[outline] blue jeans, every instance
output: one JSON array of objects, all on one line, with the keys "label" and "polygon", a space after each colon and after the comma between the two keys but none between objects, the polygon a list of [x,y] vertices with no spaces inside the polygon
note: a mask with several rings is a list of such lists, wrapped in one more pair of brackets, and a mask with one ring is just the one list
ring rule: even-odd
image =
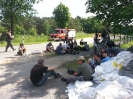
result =
[{"label": "blue jeans", "polygon": [[54,75],[52,76],[57,77],[57,73],[53,70],[49,71],[48,70],[46,74],[45,72],[45,74],[42,79],[42,80],[38,82],[35,84],[34,85],[39,87],[44,85],[44,84],[50,75]]}]

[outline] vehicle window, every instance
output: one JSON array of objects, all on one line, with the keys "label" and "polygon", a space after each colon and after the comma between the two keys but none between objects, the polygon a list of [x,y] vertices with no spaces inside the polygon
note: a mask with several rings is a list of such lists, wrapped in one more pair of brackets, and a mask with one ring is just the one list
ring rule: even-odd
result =
[{"label": "vehicle window", "polygon": [[61,33],[63,33],[63,30],[61,30]]},{"label": "vehicle window", "polygon": [[55,30],[51,33],[54,34],[59,33],[59,30]]},{"label": "vehicle window", "polygon": [[64,30],[64,34],[65,33],[68,31]]}]

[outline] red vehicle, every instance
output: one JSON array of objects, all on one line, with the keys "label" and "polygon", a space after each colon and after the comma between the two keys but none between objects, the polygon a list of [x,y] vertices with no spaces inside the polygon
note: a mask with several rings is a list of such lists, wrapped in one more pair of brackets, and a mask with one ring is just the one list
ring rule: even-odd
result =
[{"label": "red vehicle", "polygon": [[65,39],[67,35],[68,39],[72,39],[75,38],[76,33],[75,29],[65,29],[57,28],[57,30],[56,28],[50,36],[50,39],[53,40],[57,40],[62,41],[60,40],[65,40]]}]

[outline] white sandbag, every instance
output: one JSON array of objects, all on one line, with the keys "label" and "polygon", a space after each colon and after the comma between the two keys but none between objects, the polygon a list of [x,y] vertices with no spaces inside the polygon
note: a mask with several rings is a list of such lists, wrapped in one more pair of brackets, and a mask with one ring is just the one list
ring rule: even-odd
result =
[{"label": "white sandbag", "polygon": [[88,87],[93,85],[92,82],[88,81],[76,81],[75,84],[75,92],[78,93],[79,93],[83,90],[87,88],[88,88]]},{"label": "white sandbag", "polygon": [[131,90],[133,91],[133,79],[130,78],[125,76],[120,76],[117,80],[117,82],[123,85],[126,89]]},{"label": "white sandbag", "polygon": [[84,99],[94,99],[95,95],[95,88],[92,87],[88,87],[88,88],[80,93],[81,97]]},{"label": "white sandbag", "polygon": [[96,93],[96,97],[100,97],[101,98],[100,99],[102,99],[101,97],[104,97],[103,98],[104,99],[127,99],[131,96],[130,95],[122,85],[117,82],[112,82],[114,83],[107,83],[101,84],[96,87],[96,90],[95,88],[97,95]]},{"label": "white sandbag", "polygon": [[77,94],[75,91],[75,84],[70,83],[69,85],[68,83],[67,91],[65,91],[69,93],[68,94],[69,99],[78,99],[78,98],[80,94]]},{"label": "white sandbag", "polygon": [[115,71],[109,74],[109,76],[110,79],[108,80],[112,81],[116,80],[119,76],[118,71]]},{"label": "white sandbag", "polygon": [[103,68],[101,66],[97,66],[95,69],[95,74],[100,75],[104,73]]},{"label": "white sandbag", "polygon": [[104,67],[104,69],[103,69],[105,73],[110,73],[114,71],[114,67],[110,64],[113,64],[111,62],[113,61],[110,61],[108,65],[109,66]]}]

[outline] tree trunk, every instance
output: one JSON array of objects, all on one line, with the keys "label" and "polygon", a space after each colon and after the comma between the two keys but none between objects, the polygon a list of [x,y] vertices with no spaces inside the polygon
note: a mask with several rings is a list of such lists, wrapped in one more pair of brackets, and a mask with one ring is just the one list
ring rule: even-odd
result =
[{"label": "tree trunk", "polygon": [[13,17],[10,18],[11,26],[11,34],[14,35],[14,22]]},{"label": "tree trunk", "polygon": [[114,41],[115,39],[115,28],[114,30]]}]

